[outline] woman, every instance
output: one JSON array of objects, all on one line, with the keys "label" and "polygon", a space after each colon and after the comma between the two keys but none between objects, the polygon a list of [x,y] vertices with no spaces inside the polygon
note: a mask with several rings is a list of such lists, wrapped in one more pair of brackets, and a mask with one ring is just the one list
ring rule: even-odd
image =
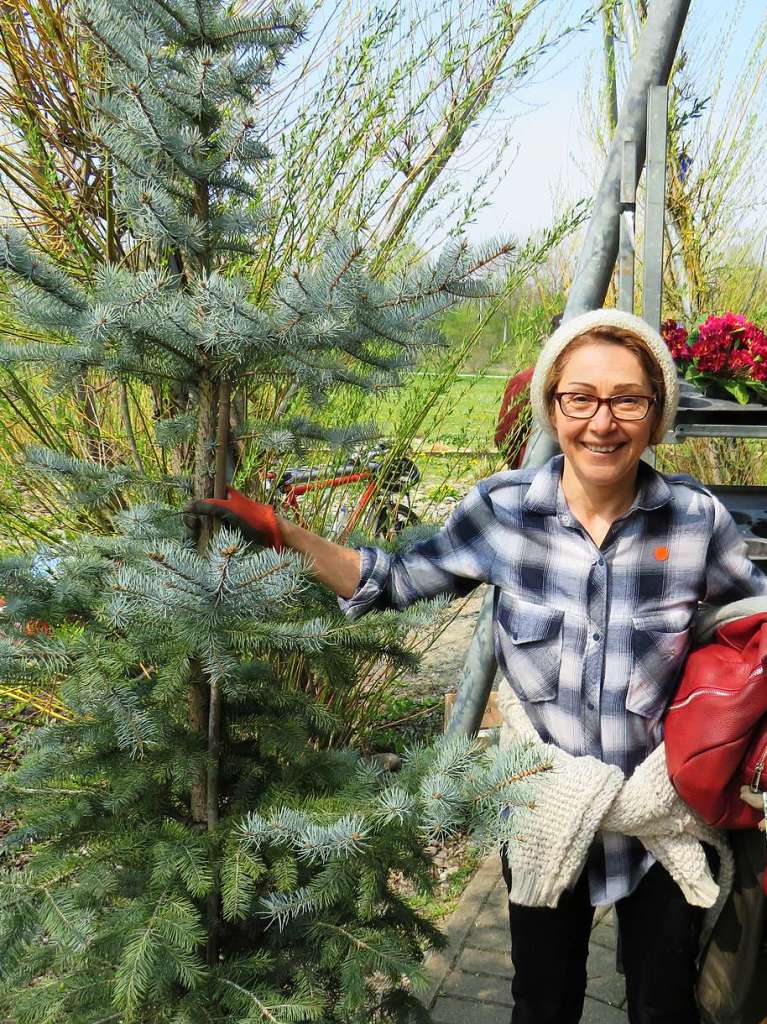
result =
[{"label": "woman", "polygon": [[[356,551],[330,543],[233,493],[226,502],[198,504],[197,511],[225,514],[255,531],[259,539],[301,551],[312,559],[316,576],[339,595],[341,607],[351,618],[377,608],[399,608],[435,594],[465,594],[482,581],[495,586],[494,633],[498,663],[539,736],[576,756],[591,755],[629,775],[662,740],[661,719],[687,651],[690,621],[700,601],[718,604],[767,592],[767,580],[749,561],[735,524],[718,499],[690,477],[666,477],[639,459],[648,445],[659,442],[674,419],[679,395],[675,367],[663,340],[640,319],[621,311],[599,310],[571,320],[556,330],[539,356],[530,388],[535,421],[558,441],[562,452],[538,468],[502,472],[476,485],[437,535],[396,556],[371,547]],[[688,905],[676,883],[635,838],[603,832],[592,846],[579,880],[554,909],[509,905],[515,978],[513,1024],[563,1024],[580,1020],[585,990],[588,938],[595,905],[615,902],[621,929],[631,1024],[692,1024],[699,1020],[693,988],[701,911]]]}]

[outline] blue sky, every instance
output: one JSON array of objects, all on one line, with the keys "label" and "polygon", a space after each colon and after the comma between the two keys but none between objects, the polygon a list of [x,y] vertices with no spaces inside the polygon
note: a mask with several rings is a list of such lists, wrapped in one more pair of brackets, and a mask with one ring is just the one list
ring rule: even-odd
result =
[{"label": "blue sky", "polygon": [[[524,237],[552,224],[558,211],[571,202],[593,195],[601,174],[603,158],[596,153],[583,109],[589,106],[602,72],[602,26],[599,18],[594,25],[572,36],[539,62],[531,76],[524,77],[465,142],[465,146],[450,162],[448,172],[467,194],[487,170],[497,170],[499,182],[468,232],[474,242],[495,235]],[[703,98],[715,88],[712,79],[720,75],[719,105],[706,110],[701,123],[716,135],[718,118],[731,96],[731,90],[744,66],[743,60],[759,30],[767,27],[767,0],[693,0],[681,43],[689,57],[687,72],[696,95]],[[394,0],[316,0],[307,39],[287,65],[294,72],[311,53],[312,72],[296,78],[295,101],[310,94],[331,51],[345,42],[354,23],[373,11],[387,9]],[[526,42],[517,46],[530,45],[542,22],[559,29],[575,24],[598,0],[541,0],[538,10],[523,30]],[[432,17],[438,25],[446,10],[454,10],[456,21],[492,6],[491,0],[397,0],[428,27]],[[753,236],[754,225],[767,227],[767,195],[758,180],[739,208]],[[427,221],[421,226],[438,245],[447,226]],[[495,168],[498,142],[505,134],[512,139]],[[761,84],[761,100],[767,107],[767,77]],[[624,55],[629,51],[626,41],[618,39],[617,46]],[[517,10],[522,0],[507,0]],[[767,148],[767,130],[762,141]]]},{"label": "blue sky", "polygon": [[[508,175],[494,196],[492,207],[482,212],[472,232],[479,238],[500,232],[523,236],[550,223],[558,197],[573,199],[593,192],[598,171],[582,114],[584,90],[590,68],[593,75],[601,69],[601,30],[598,25],[574,38],[537,77],[536,82],[525,84],[518,96],[505,100],[499,119],[512,120],[516,145],[507,153]],[[705,93],[712,64],[729,29],[734,33],[722,65],[722,96],[724,101],[739,72],[739,55],[746,51],[765,16],[766,0],[744,0],[740,4],[724,0],[693,0],[682,41],[690,53],[692,78]],[[707,115],[716,120],[716,108]],[[477,174],[476,165],[466,175]],[[738,17],[732,29],[734,12]]]}]

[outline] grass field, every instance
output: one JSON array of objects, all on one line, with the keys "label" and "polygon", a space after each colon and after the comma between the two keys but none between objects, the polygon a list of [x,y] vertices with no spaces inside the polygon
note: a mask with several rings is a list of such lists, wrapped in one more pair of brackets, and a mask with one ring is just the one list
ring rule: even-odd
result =
[{"label": "grass field", "polygon": [[382,399],[375,419],[386,433],[392,432],[396,424],[411,415],[419,415],[426,403],[433,403],[416,432],[418,436],[450,444],[493,448],[493,437],[506,378],[498,375],[467,375],[457,378],[443,391],[437,391],[437,380],[427,375],[423,375],[404,390],[394,392]]}]

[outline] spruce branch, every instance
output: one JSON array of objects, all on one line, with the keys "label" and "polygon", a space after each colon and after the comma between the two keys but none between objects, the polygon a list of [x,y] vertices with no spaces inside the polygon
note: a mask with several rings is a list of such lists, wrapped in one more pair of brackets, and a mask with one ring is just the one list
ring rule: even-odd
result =
[{"label": "spruce branch", "polygon": [[0,230],[0,268],[5,270],[28,282],[68,308],[76,315],[87,309],[87,298],[84,292],[65,274],[50,262],[35,254],[19,231],[13,228],[5,227]]},{"label": "spruce branch", "polygon": [[230,988],[240,996],[245,1003],[249,1005],[250,1011],[243,1020],[245,1024],[255,1024],[266,1021],[270,1024],[291,1024],[297,1022],[321,1019],[325,1009],[324,1002],[308,993],[301,993],[289,1000],[278,993],[255,991],[237,983],[231,979],[225,977],[221,979],[221,984]]},{"label": "spruce branch", "polygon": [[167,0],[149,0],[149,3],[155,14],[161,12],[167,16],[167,19],[163,19],[166,29],[170,22],[171,27],[177,29],[174,33],[174,38],[182,38],[192,36],[196,30],[193,25],[185,16],[186,12],[184,8]]},{"label": "spruce branch", "polygon": [[390,936],[383,936],[370,929],[357,929],[355,933],[344,927],[323,921],[318,921],[312,926],[315,931],[329,933],[342,937],[356,953],[363,954],[367,969],[381,972],[396,980],[403,976],[408,977],[415,990],[422,991],[427,987],[427,980],[422,970],[411,968],[409,954],[402,945],[392,940]]}]

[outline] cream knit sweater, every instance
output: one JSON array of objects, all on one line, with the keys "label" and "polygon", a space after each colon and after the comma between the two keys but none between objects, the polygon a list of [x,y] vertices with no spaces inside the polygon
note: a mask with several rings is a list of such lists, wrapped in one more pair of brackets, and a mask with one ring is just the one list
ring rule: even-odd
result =
[{"label": "cream knit sweater", "polygon": [[[511,902],[529,906],[555,907],[562,892],[573,887],[585,864],[588,850],[598,830],[637,837],[678,883],[689,904],[712,909],[707,924],[712,924],[731,887],[733,874],[732,855],[723,832],[710,828],[679,798],[667,775],[664,745],[657,748],[627,780],[619,769],[589,756],[575,757],[556,747],[542,744],[509,684],[504,679],[498,688],[498,705],[504,718],[500,742],[503,747],[524,739],[540,743],[546,757],[553,761],[553,771],[541,777],[534,792],[534,806],[518,816],[519,839],[509,845],[508,858],[512,877]],[[719,885],[710,874],[701,841],[715,848],[720,856]]]}]

